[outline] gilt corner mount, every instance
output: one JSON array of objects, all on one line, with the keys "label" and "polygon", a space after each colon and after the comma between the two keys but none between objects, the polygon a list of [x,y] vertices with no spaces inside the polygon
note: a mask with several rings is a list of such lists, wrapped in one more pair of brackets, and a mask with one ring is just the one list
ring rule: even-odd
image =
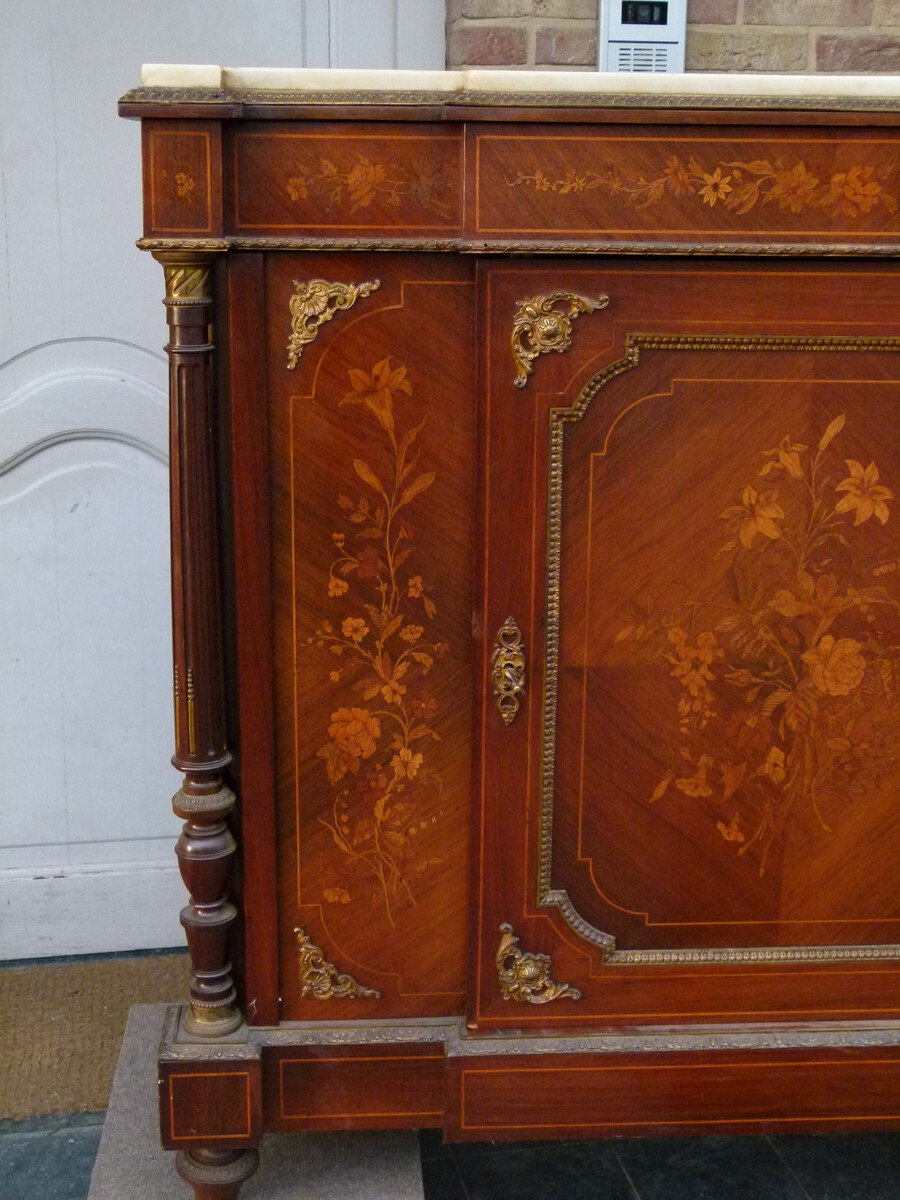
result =
[{"label": "gilt corner mount", "polygon": [[504,922],[500,927],[501,937],[496,956],[496,965],[502,998],[533,1004],[543,1004],[560,998],[581,999],[581,992],[567,983],[556,983],[551,976],[551,961],[548,954],[525,952],[518,947],[519,940],[510,924]]},{"label": "gilt corner mount", "polygon": [[289,309],[291,317],[291,334],[287,345],[288,355],[287,369],[292,370],[297,366],[304,348],[315,340],[320,326],[332,319],[337,312],[351,308],[359,298],[368,297],[381,286],[378,279],[358,284],[350,284],[314,279],[306,281],[294,281],[294,293],[289,300]]},{"label": "gilt corner mount", "polygon": [[[572,337],[572,322],[582,313],[589,314],[604,308],[609,304],[609,296],[601,295],[595,300],[574,292],[562,290],[520,301],[514,319],[511,340],[512,351],[516,364],[515,387],[524,388],[533,369],[534,360],[544,353],[554,352],[563,353],[570,348]],[[557,308],[561,304],[568,307]]]},{"label": "gilt corner mount", "polygon": [[380,991],[361,985],[349,974],[340,972],[338,968],[326,958],[322,949],[313,942],[304,929],[297,927],[294,931],[298,945],[299,970],[302,986],[301,997],[322,1000],[353,999],[381,999]]}]

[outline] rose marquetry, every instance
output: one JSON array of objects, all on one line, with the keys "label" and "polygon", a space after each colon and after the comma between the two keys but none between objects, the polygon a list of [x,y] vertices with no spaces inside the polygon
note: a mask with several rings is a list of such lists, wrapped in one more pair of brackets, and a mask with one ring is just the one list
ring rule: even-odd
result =
[{"label": "rose marquetry", "polygon": [[659,93],[529,91],[536,81],[428,76],[413,90],[319,90],[300,72],[295,91],[200,67],[202,87],[144,87],[121,101],[123,115],[143,118],[145,247],[164,265],[170,360],[175,762],[185,779],[174,800],[193,981],[184,1007],[169,1010],[159,1061],[162,1138],[199,1200],[233,1200],[265,1131],[435,1127],[460,1140],[900,1128],[900,811],[900,284],[898,90],[889,79],[854,96],[841,81],[802,98],[777,80],[771,94]]}]

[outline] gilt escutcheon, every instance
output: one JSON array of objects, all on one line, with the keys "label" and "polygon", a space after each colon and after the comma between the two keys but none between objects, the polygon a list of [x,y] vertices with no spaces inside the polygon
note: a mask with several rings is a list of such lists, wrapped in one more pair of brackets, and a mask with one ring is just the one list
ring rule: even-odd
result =
[{"label": "gilt escutcheon", "polygon": [[508,617],[498,632],[492,656],[492,671],[493,689],[501,717],[506,724],[510,724],[518,711],[520,699],[525,694],[525,650],[520,628],[512,617]]}]

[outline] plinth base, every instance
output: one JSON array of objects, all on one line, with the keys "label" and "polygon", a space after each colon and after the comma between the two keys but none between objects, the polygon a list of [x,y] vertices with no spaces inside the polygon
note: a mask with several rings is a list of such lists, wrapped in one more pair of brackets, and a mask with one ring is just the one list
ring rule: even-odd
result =
[{"label": "plinth base", "polygon": [[[347,1200],[424,1200],[418,1141],[415,1131],[272,1134],[264,1137],[260,1150],[260,1169],[241,1187],[240,1200]],[[159,1149],[156,1073],[156,1057],[167,1005],[136,1005],[130,1011],[88,1200],[159,1200],[160,1196],[191,1200],[191,1188],[176,1175],[176,1155]]]}]

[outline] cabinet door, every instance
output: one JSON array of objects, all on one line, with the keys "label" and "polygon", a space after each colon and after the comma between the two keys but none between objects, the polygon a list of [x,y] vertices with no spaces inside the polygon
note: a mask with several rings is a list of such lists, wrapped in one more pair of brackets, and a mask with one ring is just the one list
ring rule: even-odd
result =
[{"label": "cabinet door", "polygon": [[479,281],[483,341],[480,364],[483,648],[478,669],[479,758],[470,1021],[480,1026],[878,1020],[898,1016],[900,806],[900,299],[900,279],[891,265],[644,261],[482,265]]}]

